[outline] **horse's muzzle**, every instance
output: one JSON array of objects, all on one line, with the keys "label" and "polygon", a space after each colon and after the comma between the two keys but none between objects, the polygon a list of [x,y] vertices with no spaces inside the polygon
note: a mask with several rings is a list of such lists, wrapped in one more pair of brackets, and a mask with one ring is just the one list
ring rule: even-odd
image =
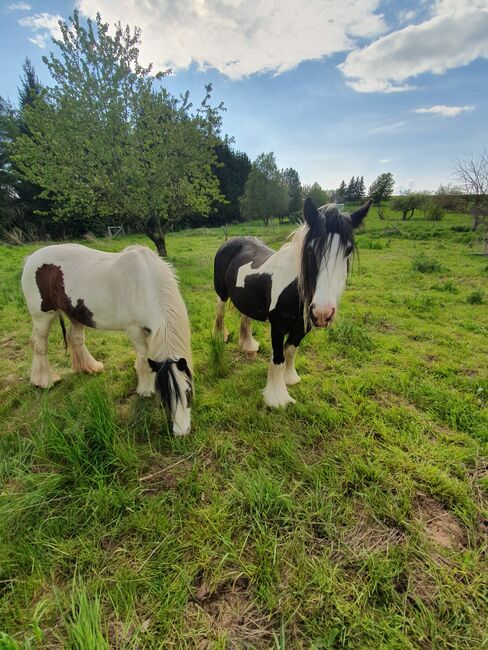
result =
[{"label": "horse's muzzle", "polygon": [[336,308],[332,306],[321,309],[317,309],[314,303],[310,304],[309,314],[310,318],[314,326],[317,327],[326,328],[330,326],[335,317],[336,312]]}]

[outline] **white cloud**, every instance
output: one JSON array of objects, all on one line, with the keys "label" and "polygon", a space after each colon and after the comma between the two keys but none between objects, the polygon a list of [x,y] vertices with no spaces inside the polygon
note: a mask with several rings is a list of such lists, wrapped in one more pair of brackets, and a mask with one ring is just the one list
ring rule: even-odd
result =
[{"label": "white cloud", "polygon": [[405,81],[424,73],[442,74],[450,69],[468,64],[478,58],[488,58],[488,0],[438,0],[433,6],[433,16],[418,25],[411,25],[382,37],[363,48],[352,51],[339,67],[347,79],[348,85],[360,92],[395,92],[409,90],[414,88]]},{"label": "white cloud", "polygon": [[185,69],[195,62],[200,69],[214,68],[233,80],[256,73],[271,72],[278,74],[294,68],[303,61],[317,59],[353,48],[357,37],[373,38],[386,31],[382,15],[376,13],[381,0],[309,0],[305,3],[300,0],[265,0],[252,4],[245,0],[146,0],[142,3],[131,0],[76,0],[81,13],[93,18],[99,11],[104,20],[112,24],[120,20],[123,24],[138,25],[142,30],[141,58],[144,63],[154,62],[156,69]]},{"label": "white cloud", "polygon": [[391,159],[389,158],[385,158],[380,160],[380,163],[385,164],[391,161]]},{"label": "white cloud", "polygon": [[433,106],[414,109],[413,112],[420,114],[432,114],[439,115],[443,117],[454,117],[458,115],[463,112],[468,112],[473,110],[477,107],[474,105],[454,106],[440,105],[433,105]]},{"label": "white cloud", "polygon": [[413,10],[403,10],[398,13],[397,18],[399,22],[404,23],[408,23],[412,21],[415,17],[417,14],[417,12]]},{"label": "white cloud", "polygon": [[28,11],[32,9],[32,5],[28,3],[24,2],[20,2],[18,3],[14,3],[8,6],[9,11]]},{"label": "white cloud", "polygon": [[49,38],[51,37],[60,38],[61,32],[58,23],[59,20],[63,20],[61,16],[47,13],[41,13],[34,15],[25,17],[18,21],[21,26],[29,28],[34,32],[34,35],[28,39],[41,48],[45,47]]},{"label": "white cloud", "polygon": [[395,131],[407,124],[408,123],[404,121],[400,121],[394,123],[373,128],[368,131],[368,132],[373,134],[375,133],[379,133]]}]

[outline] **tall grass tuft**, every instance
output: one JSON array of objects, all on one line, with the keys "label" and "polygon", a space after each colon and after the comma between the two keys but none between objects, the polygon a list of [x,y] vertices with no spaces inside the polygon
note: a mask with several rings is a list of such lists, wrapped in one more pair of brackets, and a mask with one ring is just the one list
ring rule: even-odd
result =
[{"label": "tall grass tuft", "polygon": [[209,353],[211,366],[215,374],[219,377],[224,377],[228,374],[229,366],[225,353],[225,345],[223,336],[221,334],[210,337],[209,344]]},{"label": "tall grass tuft", "polygon": [[83,585],[78,585],[73,591],[71,597],[71,610],[68,617],[65,620],[65,627],[68,639],[68,647],[74,650],[108,650],[110,646],[101,626],[101,605],[99,596],[96,594],[90,598],[88,595],[87,590]]},{"label": "tall grass tuft", "polygon": [[484,295],[483,291],[478,289],[474,291],[467,296],[467,302],[470,304],[475,305],[482,304],[484,301]]},{"label": "tall grass tuft", "polygon": [[423,253],[415,256],[412,261],[412,270],[422,273],[434,273],[442,271],[442,265],[438,261],[428,257]]},{"label": "tall grass tuft", "polygon": [[34,436],[35,454],[41,463],[55,465],[67,479],[76,482],[88,480],[98,482],[109,479],[126,465],[125,461],[130,452],[115,419],[115,412],[105,392],[95,384],[87,388],[82,404],[72,400],[66,406],[62,414],[53,411],[49,406],[45,406],[41,416],[41,424],[39,432]]}]

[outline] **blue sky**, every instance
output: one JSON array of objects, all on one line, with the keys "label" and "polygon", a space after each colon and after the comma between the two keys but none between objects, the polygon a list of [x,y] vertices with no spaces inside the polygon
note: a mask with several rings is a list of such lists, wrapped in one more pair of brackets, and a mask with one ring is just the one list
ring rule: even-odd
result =
[{"label": "blue sky", "polygon": [[478,152],[488,144],[488,0],[419,0],[415,2],[384,0],[263,0],[253,3],[235,0],[53,0],[0,0],[0,94],[15,101],[22,63],[27,55],[33,62],[40,80],[49,84],[49,78],[41,57],[53,48],[51,36],[56,34],[58,18],[66,19],[76,6],[87,18],[99,12],[110,24],[118,20],[142,28],[141,56],[145,62],[154,62],[156,70],[172,67],[173,73],[164,83],[174,93],[189,89],[195,101],[203,96],[203,85],[212,81],[214,101],[225,103],[224,131],[235,138],[237,148],[254,158],[263,151],[274,151],[279,167],[295,167],[304,183],[318,182],[328,189],[353,176],[364,175],[367,185],[382,171],[392,171],[399,188],[428,189],[453,180],[450,172],[456,157]]}]

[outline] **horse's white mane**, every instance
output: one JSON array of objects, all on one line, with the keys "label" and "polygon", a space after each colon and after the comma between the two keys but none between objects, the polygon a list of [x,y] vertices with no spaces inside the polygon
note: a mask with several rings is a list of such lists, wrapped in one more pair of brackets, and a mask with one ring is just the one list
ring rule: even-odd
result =
[{"label": "horse's white mane", "polygon": [[177,277],[171,264],[160,257],[153,251],[144,245],[132,245],[125,248],[123,252],[135,249],[148,256],[153,264],[158,267],[158,273],[161,304],[161,322],[158,328],[152,331],[148,338],[148,350],[149,358],[160,361],[167,357],[174,359],[185,358],[190,369],[193,373],[193,368],[190,341],[190,325],[187,311],[179,290]]}]

